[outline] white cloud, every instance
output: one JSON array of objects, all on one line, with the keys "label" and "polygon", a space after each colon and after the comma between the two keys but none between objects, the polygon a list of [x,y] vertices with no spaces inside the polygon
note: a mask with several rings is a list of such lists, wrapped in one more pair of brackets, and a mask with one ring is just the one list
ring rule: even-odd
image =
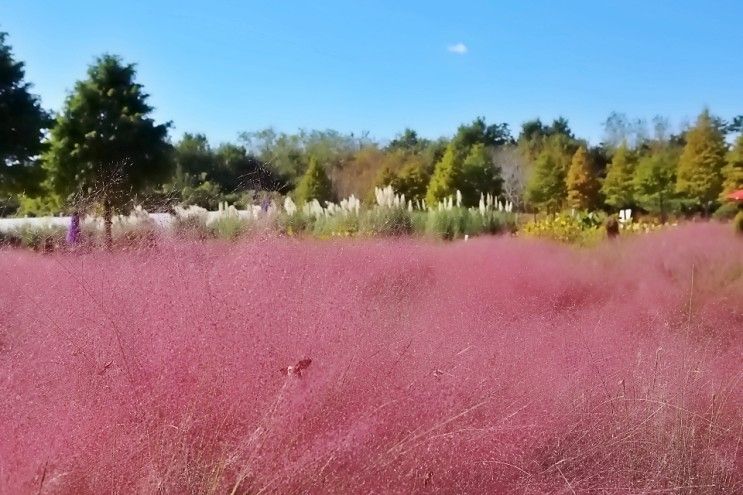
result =
[{"label": "white cloud", "polygon": [[462,55],[466,54],[468,52],[468,48],[464,43],[460,42],[453,45],[449,45],[447,48],[448,51],[455,54]]}]

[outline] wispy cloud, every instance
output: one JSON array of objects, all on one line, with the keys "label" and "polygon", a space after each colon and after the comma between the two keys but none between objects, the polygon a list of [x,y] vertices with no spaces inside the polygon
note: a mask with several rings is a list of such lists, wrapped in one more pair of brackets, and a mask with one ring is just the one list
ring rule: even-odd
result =
[{"label": "wispy cloud", "polygon": [[467,53],[468,52],[468,48],[464,43],[460,42],[455,44],[447,46],[447,50],[451,53],[453,53],[459,55],[463,55]]}]

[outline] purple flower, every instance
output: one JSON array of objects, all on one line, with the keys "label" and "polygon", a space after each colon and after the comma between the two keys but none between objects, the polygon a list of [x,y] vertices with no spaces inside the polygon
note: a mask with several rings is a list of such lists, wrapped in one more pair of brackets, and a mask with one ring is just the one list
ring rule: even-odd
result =
[{"label": "purple flower", "polygon": [[81,235],[80,221],[80,217],[78,213],[74,212],[71,217],[70,222],[69,228],[67,233],[66,240],[69,245],[75,245],[79,243]]}]

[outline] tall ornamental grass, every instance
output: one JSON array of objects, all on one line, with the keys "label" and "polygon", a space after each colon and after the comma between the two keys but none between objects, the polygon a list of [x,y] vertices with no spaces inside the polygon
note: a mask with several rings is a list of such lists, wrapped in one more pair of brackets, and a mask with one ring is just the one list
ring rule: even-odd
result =
[{"label": "tall ornamental grass", "polygon": [[58,494],[517,493],[634,493],[733,494],[743,490],[743,337],[743,248],[726,225],[693,225],[576,250],[545,241],[504,236],[444,244],[409,239],[317,241],[255,236],[225,244],[166,239],[152,249],[43,254],[5,249],[0,261],[0,494]]}]

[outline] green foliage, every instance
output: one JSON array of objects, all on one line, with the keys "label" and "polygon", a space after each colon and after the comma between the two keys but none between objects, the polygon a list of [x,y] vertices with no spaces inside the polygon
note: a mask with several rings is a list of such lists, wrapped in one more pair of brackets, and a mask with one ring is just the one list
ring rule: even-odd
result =
[{"label": "green foliage", "polygon": [[343,134],[333,130],[323,130],[301,131],[297,134],[278,133],[272,127],[260,131],[241,134],[241,139],[251,154],[256,156],[263,165],[270,167],[287,187],[297,185],[309,165],[310,157],[314,157],[330,171],[348,161],[355,152],[371,144],[366,136],[357,137],[352,134]]},{"label": "green foliage", "polygon": [[472,123],[459,126],[457,132],[451,142],[455,149],[462,153],[466,154],[475,145],[480,144],[486,147],[494,146],[498,146],[513,142],[507,124],[503,123],[497,124],[487,125],[483,117],[478,117]]},{"label": "green foliage", "polygon": [[208,226],[212,234],[217,238],[227,240],[234,240],[240,237],[248,231],[249,226],[248,222],[243,219],[236,216],[229,215],[227,216],[223,216],[217,219]]},{"label": "green foliage", "polygon": [[403,194],[406,199],[414,201],[425,199],[430,178],[429,174],[426,172],[425,165],[421,159],[414,159],[393,179],[392,184],[394,190],[399,194]]},{"label": "green foliage", "polygon": [[215,159],[213,151],[205,135],[201,134],[194,134],[186,133],[176,145],[174,149],[175,174],[173,178],[173,185],[176,187],[182,187],[186,185],[191,185],[198,180],[205,180],[210,173],[215,167]]},{"label": "green foliage", "polygon": [[604,195],[606,204],[617,210],[633,206],[634,202],[634,187],[633,180],[634,168],[626,142],[617,148],[614,153],[601,189],[602,194]]},{"label": "green foliage", "polygon": [[712,217],[716,220],[724,221],[727,220],[732,220],[740,210],[740,209],[737,203],[732,201],[729,201],[724,203],[713,213]]},{"label": "green foliage", "polygon": [[300,210],[291,215],[285,214],[279,216],[277,220],[277,228],[280,233],[288,235],[299,235],[307,231],[312,231],[315,221],[314,217],[305,214]]},{"label": "green foliage", "polygon": [[743,236],[743,211],[739,211],[737,215],[735,217],[733,221],[733,225],[736,233],[742,236]]},{"label": "green foliage", "polygon": [[575,209],[584,210],[592,209],[596,203],[599,185],[591,165],[588,160],[586,149],[582,145],[575,153],[572,159],[566,178],[567,198],[568,206]]},{"label": "green foliage", "polygon": [[740,135],[737,139],[733,148],[727,156],[727,163],[722,171],[724,180],[719,200],[722,202],[730,201],[726,198],[732,192],[743,189],[743,135]]},{"label": "green foliage", "polygon": [[548,217],[527,223],[521,230],[524,236],[543,238],[560,242],[583,245],[593,244],[604,237],[603,220],[601,216],[593,214],[580,214],[576,215],[564,214],[559,214],[553,217]]},{"label": "green foliage", "polygon": [[378,187],[385,187],[393,184],[398,176],[395,173],[392,169],[390,165],[386,165],[380,170],[375,186]]},{"label": "green foliage", "polygon": [[551,153],[543,151],[537,159],[526,189],[527,201],[533,206],[541,210],[552,212],[558,211],[564,203],[567,193],[565,179],[565,170],[562,165],[557,162]]},{"label": "green foliage", "polygon": [[481,194],[491,194],[497,197],[501,192],[502,181],[499,168],[494,165],[490,155],[484,144],[479,143],[472,146],[463,163],[462,170],[462,179],[458,188],[462,192],[464,206],[473,206],[477,205]]},{"label": "green foliage", "polygon": [[[517,142],[520,149],[524,156],[531,162],[535,161],[542,152],[547,148],[555,149],[557,143],[565,144],[574,142],[574,136],[569,127],[568,121],[564,117],[559,117],[550,125],[543,124],[540,119],[531,120],[522,124],[522,128]],[[566,152],[568,162],[575,151],[575,148],[563,150]]]},{"label": "green foliage", "polygon": [[442,158],[436,165],[434,171],[427,189],[426,200],[429,205],[434,205],[440,201],[454,194],[457,188],[461,183],[463,172],[462,161],[458,156],[454,145],[450,144],[447,148]]},{"label": "green foliage", "polygon": [[36,157],[40,155],[45,147],[42,143],[43,131],[51,125],[49,115],[41,108],[38,97],[30,93],[31,85],[25,81],[24,63],[14,60],[11,48],[6,42],[7,33],[0,32],[0,198],[25,191],[35,192],[42,178]]},{"label": "green foliage", "polygon": [[22,195],[19,199],[19,207],[17,213],[18,216],[40,217],[43,216],[52,216],[57,214],[63,210],[62,202],[58,195],[48,194],[43,196],[37,196],[33,197]]},{"label": "green foliage", "polygon": [[187,205],[194,205],[211,210],[217,210],[220,202],[224,200],[220,186],[209,181],[205,181],[196,186],[185,186],[181,192],[181,203]]},{"label": "green foliage", "polygon": [[432,210],[426,213],[425,233],[430,236],[446,240],[460,238],[466,235],[472,236],[486,234],[497,234],[516,231],[516,220],[513,214],[498,211],[488,210],[483,213],[474,208],[451,208],[453,209]]},{"label": "green foliage", "polygon": [[8,232],[0,232],[0,245],[29,248],[38,251],[53,251],[65,245],[66,228],[61,226],[39,226],[27,224],[16,228]]},{"label": "green foliage", "polygon": [[171,171],[170,146],[167,141],[168,124],[156,125],[150,117],[152,110],[141,85],[135,82],[135,66],[123,63],[117,56],[103,55],[89,68],[87,79],[78,82],[57,119],[50,135],[50,148],[45,156],[45,166],[48,172],[52,191],[64,198],[74,194],[110,203],[113,208],[121,207],[129,202],[132,195],[150,185],[156,185],[168,178]]},{"label": "green foliage", "polygon": [[295,200],[300,204],[316,199],[322,204],[327,201],[333,201],[333,194],[332,185],[324,169],[320,164],[317,159],[311,158],[309,166],[294,192]]},{"label": "green foliage", "polygon": [[717,200],[722,190],[722,169],[725,164],[725,148],[724,137],[706,109],[698,118],[695,126],[686,133],[686,144],[679,160],[677,176],[676,191],[686,199],[699,207],[707,209],[709,205]]},{"label": "green foliage", "polygon": [[360,220],[360,231],[366,234],[384,236],[395,236],[408,235],[413,232],[413,222],[410,213],[405,208],[397,207],[374,208],[367,211],[362,216]]},{"label": "green foliage", "polygon": [[361,226],[361,221],[358,215],[352,214],[341,214],[337,215],[323,216],[315,219],[311,230],[314,235],[318,237],[325,238],[333,236],[347,236],[354,235],[360,232]]},{"label": "green foliage", "polygon": [[390,142],[386,149],[388,151],[403,151],[409,153],[413,153],[417,154],[422,152],[430,143],[428,140],[420,138],[415,130],[408,128],[406,128],[403,132]]},{"label": "green foliage", "polygon": [[639,205],[649,212],[664,215],[668,212],[675,193],[677,154],[671,149],[665,149],[652,154],[641,157],[636,168],[634,176],[635,198]]}]

